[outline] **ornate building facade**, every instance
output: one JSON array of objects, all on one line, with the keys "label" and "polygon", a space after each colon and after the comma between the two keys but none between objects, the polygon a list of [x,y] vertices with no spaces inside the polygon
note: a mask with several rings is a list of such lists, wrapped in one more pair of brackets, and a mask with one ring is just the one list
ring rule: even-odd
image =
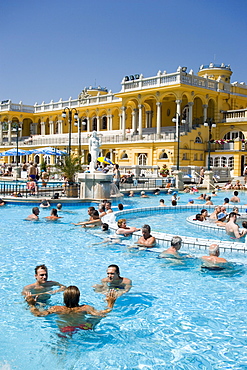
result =
[{"label": "ornate building facade", "polygon": [[[21,103],[15,105],[9,100],[0,102],[0,152],[16,147],[16,126],[20,127],[18,138],[20,148],[27,149],[50,146],[66,151],[70,145],[72,154],[82,154],[84,163],[89,162],[88,139],[92,131],[96,130],[101,137],[101,154],[124,166],[144,165],[161,167],[165,164],[170,167],[179,161],[180,166],[207,166],[208,156],[208,143],[210,138],[210,164],[215,167],[224,166],[230,167],[236,176],[241,175],[247,158],[247,86],[243,83],[231,82],[232,71],[229,65],[217,65],[212,63],[200,67],[197,74],[180,66],[175,73],[158,72],[156,76],[146,78],[142,75],[125,76],[121,83],[121,92],[113,93],[104,88],[85,88],[76,99],[62,100],[28,106]],[[33,159],[38,162],[42,158],[31,156],[22,160]],[[11,161],[11,158],[2,157],[1,161]],[[79,119],[74,118],[76,112]],[[203,125],[207,122],[208,126]]]}]

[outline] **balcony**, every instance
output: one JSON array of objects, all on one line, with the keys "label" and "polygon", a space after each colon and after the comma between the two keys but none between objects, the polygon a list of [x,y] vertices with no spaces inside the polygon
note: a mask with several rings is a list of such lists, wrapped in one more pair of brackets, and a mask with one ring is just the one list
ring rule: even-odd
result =
[{"label": "balcony", "polygon": [[223,118],[222,122],[229,123],[247,122],[247,109],[240,109],[238,110],[230,110],[222,112],[223,114]]}]

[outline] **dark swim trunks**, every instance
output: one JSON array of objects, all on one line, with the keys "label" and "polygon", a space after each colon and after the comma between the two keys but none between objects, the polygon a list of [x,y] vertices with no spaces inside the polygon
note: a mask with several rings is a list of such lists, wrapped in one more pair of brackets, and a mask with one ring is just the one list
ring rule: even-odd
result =
[{"label": "dark swim trunks", "polygon": [[61,332],[63,333],[67,333],[72,334],[78,332],[80,330],[91,330],[93,329],[93,325],[90,323],[85,323],[83,324],[82,324],[74,326],[67,326],[60,329]]}]

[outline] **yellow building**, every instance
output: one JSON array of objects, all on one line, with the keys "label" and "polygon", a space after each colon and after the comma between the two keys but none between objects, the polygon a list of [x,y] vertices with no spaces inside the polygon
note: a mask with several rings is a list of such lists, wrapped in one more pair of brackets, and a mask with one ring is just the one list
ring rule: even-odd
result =
[{"label": "yellow building", "polygon": [[[121,83],[121,91],[115,94],[104,88],[85,88],[76,99],[62,100],[28,106],[21,103],[15,105],[10,101],[2,101],[0,105],[0,152],[16,146],[16,132],[14,128],[18,123],[19,131],[19,147],[23,149],[33,149],[44,146],[51,146],[66,151],[71,144],[71,153],[82,153],[85,164],[89,161],[88,138],[94,129],[101,135],[101,146],[102,156],[107,156],[122,166],[145,165],[149,166],[176,165],[179,160],[179,166],[207,166],[209,130],[211,133],[211,165],[215,167],[226,166],[234,170],[235,177],[241,175],[247,158],[245,139],[247,140],[247,86],[243,83],[231,82],[232,71],[228,65],[216,65],[212,63],[200,66],[198,74],[180,67],[173,73],[158,71],[156,76],[146,78],[142,75],[125,76]],[[10,157],[3,157],[1,161],[12,161]],[[77,123],[74,117],[76,112],[80,118]],[[62,118],[65,110],[67,118]],[[34,160],[40,161],[38,154]],[[20,159],[24,161],[32,157]],[[178,138],[180,149],[178,153]],[[208,122],[208,127],[203,125]]]}]

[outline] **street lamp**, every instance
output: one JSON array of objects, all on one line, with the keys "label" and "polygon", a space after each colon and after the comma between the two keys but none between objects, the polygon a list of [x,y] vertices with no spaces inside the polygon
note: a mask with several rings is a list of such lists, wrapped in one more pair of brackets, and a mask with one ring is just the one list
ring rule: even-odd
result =
[{"label": "street lamp", "polygon": [[172,119],[172,122],[176,123],[176,133],[178,149],[177,150],[177,171],[179,171],[179,159],[180,152],[179,154],[180,146],[180,125],[181,123],[184,124],[186,123],[186,115],[185,111],[182,115],[182,119],[181,116],[177,111],[175,115]]},{"label": "street lamp", "polygon": [[16,151],[17,149],[16,156],[16,165],[18,168],[18,152],[19,136],[19,131],[22,129],[19,127],[19,123],[16,122],[14,127],[16,131]]},{"label": "street lamp", "polygon": [[211,135],[212,128],[215,128],[216,126],[216,125],[212,118],[209,118],[204,124],[204,126],[209,128],[209,132],[208,149],[208,171],[210,171],[210,162],[211,160],[210,155],[211,149],[211,145],[212,133]]},{"label": "street lamp", "polygon": [[68,110],[69,127],[69,156],[70,158],[71,152],[71,140],[72,124],[72,113],[73,109],[75,111],[74,115],[74,119],[77,120],[78,118],[78,114],[76,109],[74,108],[65,107],[63,112],[62,113],[62,117],[65,118],[66,118],[66,110]]}]

